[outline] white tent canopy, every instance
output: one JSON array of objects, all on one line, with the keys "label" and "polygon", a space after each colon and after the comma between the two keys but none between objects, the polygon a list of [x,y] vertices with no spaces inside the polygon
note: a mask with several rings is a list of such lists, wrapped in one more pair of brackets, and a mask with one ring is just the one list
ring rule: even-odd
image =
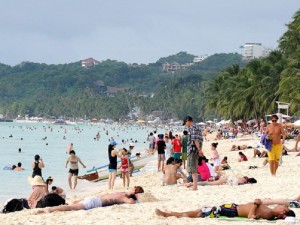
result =
[{"label": "white tent canopy", "polygon": [[296,126],[300,126],[300,120],[298,120],[294,122],[295,127]]}]

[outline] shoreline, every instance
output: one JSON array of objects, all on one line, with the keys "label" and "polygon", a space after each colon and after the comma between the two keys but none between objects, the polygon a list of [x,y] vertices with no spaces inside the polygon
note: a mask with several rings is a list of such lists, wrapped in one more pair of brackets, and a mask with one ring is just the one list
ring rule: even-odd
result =
[{"label": "shoreline", "polygon": [[[163,174],[157,172],[156,163],[156,155],[153,157],[140,173],[135,174],[130,181],[130,187],[137,185],[141,185],[145,190],[145,194],[141,194],[141,199],[139,204],[129,205],[115,205],[110,207],[98,208],[86,211],[84,210],[68,212],[56,212],[49,214],[35,215],[36,209],[26,210],[8,214],[0,214],[1,224],[38,224],[42,220],[44,225],[61,224],[95,224],[99,223],[104,224],[139,224],[143,223],[152,225],[157,224],[198,224],[203,222],[208,225],[217,224],[221,223],[218,219],[200,218],[193,219],[187,218],[177,218],[173,217],[165,218],[156,216],[154,212],[155,208],[172,211],[183,211],[199,209],[201,207],[219,205],[226,203],[235,203],[239,204],[243,203],[252,202],[256,198],[294,198],[300,194],[297,188],[300,184],[300,180],[298,178],[300,174],[300,158],[295,156],[296,153],[289,153],[289,155],[283,157],[283,164],[279,167],[277,177],[271,177],[268,166],[262,166],[263,158],[253,158],[253,149],[240,150],[247,155],[249,161],[243,162],[237,162],[238,155],[238,151],[229,151],[233,144],[239,145],[246,144],[252,145],[259,142],[258,138],[252,139],[251,135],[244,138],[219,140],[218,150],[221,158],[228,155],[229,164],[233,169],[225,173],[234,173],[256,178],[258,183],[235,186],[237,185],[205,186],[198,186],[198,191],[191,191],[180,184],[169,186],[162,186],[161,175]],[[67,202],[69,203],[80,198],[91,195],[109,193],[116,191],[126,191],[122,184],[121,179],[117,177],[114,190],[108,190],[106,182],[88,184],[82,181],[78,183],[78,191],[67,191]],[[211,136],[207,136],[210,141],[204,141],[204,154],[210,159],[210,150],[209,146],[213,142]],[[289,147],[293,146],[294,141],[287,141],[286,144]],[[299,218],[300,213],[300,209],[293,209]],[[226,221],[226,224],[237,224],[236,221]],[[239,224],[248,224],[249,221],[239,221]],[[269,221],[259,221],[260,224],[269,224]],[[249,169],[249,166],[258,166],[258,169]],[[280,221],[279,224],[284,223],[284,221]]]}]

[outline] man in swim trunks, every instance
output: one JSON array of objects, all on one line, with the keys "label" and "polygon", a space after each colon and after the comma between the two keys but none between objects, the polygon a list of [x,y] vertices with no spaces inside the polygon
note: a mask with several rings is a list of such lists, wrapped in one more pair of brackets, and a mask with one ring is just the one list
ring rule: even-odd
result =
[{"label": "man in swim trunks", "polygon": [[[286,136],[286,132],[284,131],[283,126],[279,123],[277,123],[278,119],[279,119],[277,115],[275,114],[271,116],[271,120],[272,122],[271,124],[267,126],[266,132],[270,137],[272,142],[272,146],[271,151],[268,152],[268,160],[270,167],[271,175],[274,176],[276,175],[276,172],[278,168],[279,162],[282,152],[283,145],[285,141]],[[281,134],[283,138],[281,141]]]},{"label": "man in swim trunks", "polygon": [[164,212],[158,209],[155,210],[155,213],[159,216],[167,217],[171,216],[180,217],[198,218],[207,217],[216,217],[220,216],[231,217],[242,217],[250,219],[268,219],[266,220],[285,219],[286,216],[295,217],[295,213],[286,206],[284,205],[279,205],[272,209],[268,207],[259,199],[254,199],[256,200],[252,203],[238,205],[234,204],[227,204],[216,207],[199,209],[194,211],[182,212]]},{"label": "man in swim trunks", "polygon": [[134,204],[137,199],[137,198],[136,194],[143,193],[145,192],[141,186],[135,186],[134,188],[126,193],[127,192],[118,192],[110,194],[98,195],[93,196],[84,198],[83,200],[72,203],[74,204],[68,205],[62,205],[54,207],[50,207],[44,210],[39,210],[38,213],[47,213],[45,212],[51,213],[55,211],[64,211],[83,210],[87,210],[95,208],[109,206],[119,204]]}]

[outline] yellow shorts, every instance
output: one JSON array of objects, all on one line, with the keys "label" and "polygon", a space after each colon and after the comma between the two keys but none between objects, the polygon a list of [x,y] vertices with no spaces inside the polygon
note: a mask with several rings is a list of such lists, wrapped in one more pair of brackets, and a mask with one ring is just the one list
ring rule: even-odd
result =
[{"label": "yellow shorts", "polygon": [[282,153],[282,144],[275,144],[277,145],[272,144],[272,146],[271,151],[268,151],[268,160],[271,161],[279,161],[280,157]]}]

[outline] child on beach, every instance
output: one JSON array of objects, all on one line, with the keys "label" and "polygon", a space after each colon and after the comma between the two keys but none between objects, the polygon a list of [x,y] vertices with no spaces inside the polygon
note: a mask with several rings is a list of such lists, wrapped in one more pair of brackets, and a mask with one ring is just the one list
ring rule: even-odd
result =
[{"label": "child on beach", "polygon": [[125,179],[127,182],[127,189],[129,186],[130,181],[129,174],[129,159],[127,154],[127,150],[124,148],[120,150],[121,152],[121,170],[123,181],[123,187],[125,187]]},{"label": "child on beach", "polygon": [[218,171],[221,164],[221,163],[218,151],[217,150],[218,143],[216,142],[217,143],[212,143],[211,146],[212,155],[211,160],[213,160],[214,164],[215,173],[216,172]]},{"label": "child on beach", "polygon": [[240,158],[238,160],[239,162],[248,161],[247,156],[242,152],[240,152],[238,153]]}]

